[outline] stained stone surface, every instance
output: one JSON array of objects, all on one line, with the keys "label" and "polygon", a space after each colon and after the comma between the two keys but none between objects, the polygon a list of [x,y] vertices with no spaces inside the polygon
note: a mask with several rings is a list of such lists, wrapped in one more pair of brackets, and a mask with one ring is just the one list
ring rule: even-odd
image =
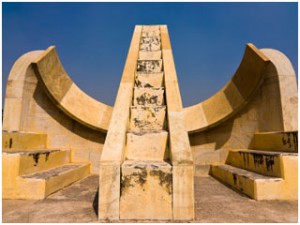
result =
[{"label": "stained stone surface", "polygon": [[[211,223],[244,223],[248,222],[253,223],[297,223],[298,219],[298,201],[279,201],[275,200],[269,201],[255,201],[234,191],[211,177],[195,177],[195,220],[192,222]],[[98,194],[99,176],[92,175],[61,190],[51,195],[47,199],[38,201],[28,200],[2,200],[2,222],[7,223],[60,223],[62,222],[67,223],[82,222],[80,223],[98,222],[97,217]],[[112,221],[115,222],[142,222],[136,219],[134,220]],[[155,222],[151,220],[143,220],[143,222]],[[110,222],[103,220],[99,222]],[[167,221],[170,222],[178,222],[176,221]],[[158,220],[157,222],[164,222]]]},{"label": "stained stone surface", "polygon": [[150,74],[144,73],[136,73],[136,77],[135,82],[137,87],[162,87],[163,85],[163,72],[159,72],[161,73],[154,73]]},{"label": "stained stone surface", "polygon": [[129,130],[133,131],[148,130],[160,130],[164,129],[165,119],[165,115],[166,107],[164,106],[149,107],[145,106],[132,106],[131,109],[130,122],[129,126]]},{"label": "stained stone surface", "polygon": [[168,220],[172,219],[172,168],[170,164],[163,162],[139,161],[125,161],[122,166],[120,210],[120,219],[140,219],[163,220]]},{"label": "stained stone surface", "polygon": [[146,31],[142,32],[142,35],[140,36],[144,37],[148,37],[159,36],[160,35],[160,31],[158,30],[154,30],[156,31]]},{"label": "stained stone surface", "polygon": [[139,59],[142,60],[157,60],[161,59],[162,55],[161,51],[159,50],[155,51],[139,51]]},{"label": "stained stone surface", "polygon": [[137,72],[141,72],[154,73],[161,72],[162,70],[162,60],[138,60],[137,63]]},{"label": "stained stone surface", "polygon": [[156,51],[160,50],[161,45],[161,41],[159,36],[151,36],[149,37],[142,37],[141,40],[140,46],[140,50],[145,51]]},{"label": "stained stone surface", "polygon": [[162,88],[136,88],[138,87],[134,88],[134,98],[133,102],[134,106],[140,106],[138,105],[149,106],[160,106],[164,104],[164,89]]}]

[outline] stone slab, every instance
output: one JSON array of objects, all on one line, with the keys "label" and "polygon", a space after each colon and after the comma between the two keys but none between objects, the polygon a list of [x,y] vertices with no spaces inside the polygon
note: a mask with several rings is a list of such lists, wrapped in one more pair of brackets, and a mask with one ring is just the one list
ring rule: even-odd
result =
[{"label": "stone slab", "polygon": [[137,71],[140,72],[153,73],[157,73],[162,71],[162,60],[138,60],[137,63]]},{"label": "stone slab", "polygon": [[30,133],[10,132],[3,132],[2,135],[2,149],[5,150],[15,150],[20,149],[24,150],[45,149],[47,148],[47,134],[37,133]]},{"label": "stone slab", "polygon": [[154,73],[150,74],[146,73],[136,73],[136,76],[135,83],[137,87],[156,87],[154,88],[162,87],[163,85],[163,72],[159,72],[161,73]]},{"label": "stone slab", "polygon": [[130,131],[134,131],[149,130],[147,131],[154,130],[162,130],[164,129],[165,121],[165,117],[166,107],[164,106],[157,106],[153,107],[145,106],[133,106],[132,105],[131,110],[129,129]]},{"label": "stone slab", "polygon": [[164,89],[162,88],[143,88],[135,87],[134,90],[133,105],[136,106],[142,105],[143,106],[159,106],[164,105]]},{"label": "stone slab", "polygon": [[124,157],[128,160],[142,160],[159,161],[163,161],[165,155],[168,136],[168,132],[164,131],[160,131],[162,132],[155,132],[147,133],[143,132],[135,133],[127,133],[127,148],[126,157]]},{"label": "stone slab", "polygon": [[161,59],[162,55],[161,51],[160,50],[154,51],[149,51],[141,50],[143,51],[139,51],[139,60],[157,60]]},{"label": "stone slab", "polygon": [[120,171],[120,164],[106,164],[102,163],[104,164],[100,164],[99,181],[99,188],[98,211],[98,216],[99,220],[118,220],[119,216],[120,204],[119,205],[120,197],[120,182],[121,178]]},{"label": "stone slab", "polygon": [[195,202],[194,197],[194,165],[173,165],[173,219],[183,221],[190,221],[194,220],[195,215],[194,214],[194,206]]},{"label": "stone slab", "polygon": [[125,161],[122,166],[122,181],[120,205],[120,219],[140,219],[163,220],[168,220],[172,219],[172,168],[170,164],[163,162],[159,162]]}]

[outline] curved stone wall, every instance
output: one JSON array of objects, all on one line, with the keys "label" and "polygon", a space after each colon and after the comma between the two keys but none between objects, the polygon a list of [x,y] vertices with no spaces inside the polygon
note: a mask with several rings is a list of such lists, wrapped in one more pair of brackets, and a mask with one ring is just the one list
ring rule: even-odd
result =
[{"label": "curved stone wall", "polygon": [[263,72],[270,60],[252,44],[247,44],[244,56],[240,65],[233,77],[221,90],[211,97],[200,103],[190,107],[184,108],[187,129],[189,133],[193,133],[208,129],[221,123],[239,111],[249,100],[253,94],[258,88],[262,81],[263,77]]},{"label": "curved stone wall", "polygon": [[47,92],[48,96],[55,102],[57,106],[69,116],[77,121],[90,128],[106,132],[108,128],[113,108],[96,100],[89,96],[78,87],[71,79],[65,71],[60,61],[54,46],[51,46],[37,59],[33,63],[33,67],[39,80]]}]

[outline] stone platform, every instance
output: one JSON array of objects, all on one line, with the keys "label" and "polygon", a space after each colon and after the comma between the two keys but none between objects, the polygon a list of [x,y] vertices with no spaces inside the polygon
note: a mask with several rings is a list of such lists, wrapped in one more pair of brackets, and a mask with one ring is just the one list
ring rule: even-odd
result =
[{"label": "stone platform", "polygon": [[[195,222],[208,223],[225,222],[229,223],[238,222],[238,223],[245,222],[261,223],[290,222],[296,223],[298,220],[298,201],[279,201],[275,200],[269,201],[256,201],[237,193],[210,177],[195,177]],[[97,222],[97,194],[99,177],[96,175],[92,175],[61,190],[51,195],[47,199],[38,201],[28,200],[2,200],[2,222],[12,223],[19,222],[27,223],[30,222],[64,222],[68,223],[75,222]],[[137,220],[126,220],[122,222],[140,222]]]}]

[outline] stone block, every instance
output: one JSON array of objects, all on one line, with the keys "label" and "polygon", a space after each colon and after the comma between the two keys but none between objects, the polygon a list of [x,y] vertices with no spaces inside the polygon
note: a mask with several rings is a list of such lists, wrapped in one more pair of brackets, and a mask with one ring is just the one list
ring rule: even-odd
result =
[{"label": "stone block", "polygon": [[98,174],[100,166],[100,162],[101,152],[102,148],[101,150],[97,149],[92,149],[94,150],[90,150],[89,159],[90,162],[92,167],[91,169],[91,173],[94,174]]},{"label": "stone block", "polygon": [[99,191],[98,216],[99,220],[119,220],[120,198],[120,179],[121,181],[120,172],[120,165],[116,163],[107,164],[103,163],[100,165],[99,180]]},{"label": "stone block", "polygon": [[136,87],[135,86],[134,91],[133,105],[136,106],[142,105],[143,106],[160,106],[164,104],[164,89],[162,88],[140,88]]},{"label": "stone block", "polygon": [[194,219],[194,168],[193,164],[191,165],[173,165],[173,219],[176,220],[181,220],[190,221]]},{"label": "stone block", "polygon": [[164,131],[160,132],[155,132],[147,133],[143,132],[135,133],[127,133],[127,148],[126,159],[131,160],[142,160],[159,161],[163,161],[166,149],[166,147],[168,136],[168,132]]},{"label": "stone block", "polygon": [[277,151],[294,152],[298,152],[298,133],[299,132],[296,131],[292,132],[268,132],[258,133],[254,134],[253,140],[252,142],[252,146],[251,146],[253,149],[271,151]]},{"label": "stone block", "polygon": [[139,51],[139,60],[157,60],[161,59],[161,57],[162,55],[160,50],[154,51],[148,51],[142,50],[144,51]]},{"label": "stone block", "polygon": [[163,72],[159,72],[161,73],[154,73],[150,74],[144,73],[136,73],[135,83],[137,87],[156,87],[154,88],[162,87],[163,85]]},{"label": "stone block", "polygon": [[160,220],[168,220],[172,219],[172,166],[165,162],[147,162],[125,161],[122,166],[122,180],[120,204],[120,219],[137,219]]},{"label": "stone block", "polygon": [[5,150],[15,150],[19,149],[26,150],[43,149],[47,148],[47,134],[33,133],[29,133],[3,132],[2,135],[2,149]]},{"label": "stone block", "polygon": [[137,71],[140,72],[154,73],[161,72],[162,70],[162,60],[138,60],[137,63]]},{"label": "stone block", "polygon": [[[3,130],[13,131],[17,131],[20,130],[20,126],[22,111],[22,99],[5,98],[5,105],[3,113],[4,113],[3,118],[4,116],[3,125]],[[15,115],[13,116],[10,115]]]},{"label": "stone block", "polygon": [[158,30],[154,30],[150,31],[143,31],[141,35],[143,37],[147,37],[160,36],[160,31]]},{"label": "stone block", "polygon": [[140,50],[147,51],[157,51],[161,49],[161,41],[159,36],[152,36],[148,37],[142,37],[141,39],[140,46]]},{"label": "stone block", "polygon": [[165,115],[166,107],[164,106],[157,106],[153,107],[145,106],[132,106],[131,109],[130,122],[129,126],[129,130],[133,131],[150,130],[160,130],[164,129],[165,121]]},{"label": "stone block", "polygon": [[142,32],[145,32],[158,31],[160,30],[160,26],[158,25],[151,25],[149,26],[143,26],[142,28]]}]

